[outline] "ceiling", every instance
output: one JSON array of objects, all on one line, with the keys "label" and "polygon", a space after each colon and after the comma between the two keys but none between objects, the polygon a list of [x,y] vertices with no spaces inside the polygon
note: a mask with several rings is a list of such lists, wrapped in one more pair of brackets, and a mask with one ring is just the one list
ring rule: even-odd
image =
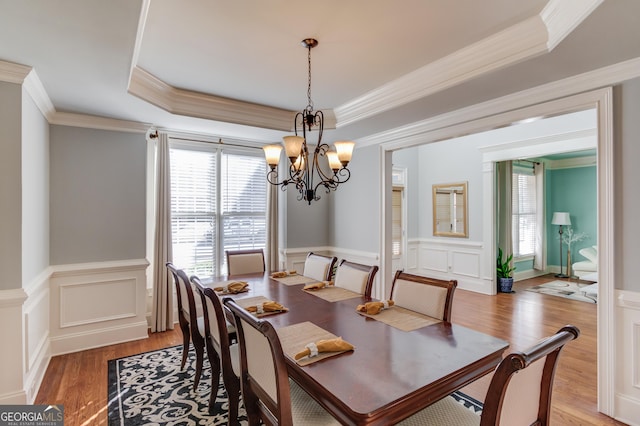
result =
[{"label": "ceiling", "polygon": [[613,64],[640,57],[640,2],[636,0],[404,0],[400,3],[380,0],[325,0],[321,2],[228,0],[108,0],[0,0],[0,61],[32,66],[53,106],[53,123],[69,113],[139,122],[167,129],[266,142],[276,141],[291,131],[294,113],[307,105],[307,51],[299,42],[312,36],[320,42],[311,52],[312,78],[311,96],[315,107],[325,112],[331,138],[358,139],[476,103]]}]

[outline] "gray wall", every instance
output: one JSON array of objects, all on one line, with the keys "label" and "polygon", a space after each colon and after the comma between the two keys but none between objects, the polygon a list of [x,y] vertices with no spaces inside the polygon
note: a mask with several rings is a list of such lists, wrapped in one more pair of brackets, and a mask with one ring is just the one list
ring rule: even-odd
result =
[{"label": "gray wall", "polygon": [[3,272],[0,281],[0,289],[14,289],[22,287],[22,270],[16,266],[21,264],[21,212],[22,206],[21,179],[21,97],[22,89],[20,85],[10,83],[0,82],[0,233],[0,268]]},{"label": "gray wall", "polygon": [[61,126],[51,126],[50,159],[50,196],[51,200],[50,221],[51,230],[50,243],[50,261],[52,265],[145,258],[145,220],[146,142],[145,135]]},{"label": "gray wall", "polygon": [[640,282],[636,263],[640,253],[640,191],[638,187],[640,180],[640,169],[639,165],[640,157],[640,79],[634,79],[614,88],[614,134],[615,206],[615,287],[622,290],[635,291],[640,291]]},{"label": "gray wall", "polygon": [[329,231],[331,206],[333,201],[332,194],[326,194],[322,190],[320,194],[321,199],[317,201],[312,201],[311,206],[305,201],[297,201],[299,193],[293,185],[289,185],[284,193],[281,192],[280,195],[286,197],[286,223],[284,228],[285,232],[285,246],[280,248],[293,248],[322,247],[330,245],[330,235]]},{"label": "gray wall", "polygon": [[376,146],[354,149],[353,159],[349,164],[349,168],[352,174],[350,180],[339,187],[334,196],[333,214],[334,220],[332,232],[334,246],[341,249],[348,249],[374,253],[379,252],[380,224],[380,149]]},{"label": "gray wall", "polygon": [[49,124],[31,98],[25,94],[23,98],[22,109],[22,239],[22,276],[23,284],[27,285],[49,266],[49,237],[50,233],[49,222]]}]

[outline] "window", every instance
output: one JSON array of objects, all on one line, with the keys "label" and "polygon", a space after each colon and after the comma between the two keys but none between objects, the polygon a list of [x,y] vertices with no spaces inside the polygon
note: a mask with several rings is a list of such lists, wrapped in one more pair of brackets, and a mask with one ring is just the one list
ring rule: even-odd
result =
[{"label": "window", "polygon": [[518,167],[514,167],[514,171],[512,175],[512,234],[514,258],[529,256],[535,255],[535,248],[537,215],[536,210],[536,180],[532,170]]},{"label": "window", "polygon": [[173,262],[190,273],[205,276],[214,276],[226,273],[225,250],[260,248],[264,249],[266,244],[266,198],[265,161],[260,152],[226,150],[211,144],[172,142],[170,152],[171,176],[171,202],[172,218]]},{"label": "window", "polygon": [[402,206],[403,188],[393,188],[392,193],[392,256],[400,256],[402,253],[402,232],[403,228],[402,223]]}]

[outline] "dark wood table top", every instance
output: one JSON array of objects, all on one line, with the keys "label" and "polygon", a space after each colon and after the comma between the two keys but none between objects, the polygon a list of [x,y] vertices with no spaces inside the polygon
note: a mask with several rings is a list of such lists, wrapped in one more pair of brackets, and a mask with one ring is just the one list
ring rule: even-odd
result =
[{"label": "dark wood table top", "polygon": [[[303,367],[288,358],[289,375],[302,387],[345,424],[391,424],[403,419],[493,370],[500,361],[509,342],[454,324],[441,322],[409,332],[402,331],[373,319],[359,315],[355,310],[357,305],[365,302],[364,296],[335,302],[329,302],[301,290],[304,285],[284,285],[270,278],[268,274],[252,274],[232,277],[249,283],[250,291],[230,296],[236,299],[245,297],[262,296],[280,303],[288,308],[288,312],[262,317],[278,328],[309,321],[353,344],[356,349]],[[210,284],[227,278],[208,280]]]}]

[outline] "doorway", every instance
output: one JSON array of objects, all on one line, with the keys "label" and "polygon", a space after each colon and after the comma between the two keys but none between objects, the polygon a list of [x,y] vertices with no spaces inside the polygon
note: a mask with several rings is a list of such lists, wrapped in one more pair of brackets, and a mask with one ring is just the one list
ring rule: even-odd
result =
[{"label": "doorway", "polygon": [[[385,230],[381,235],[381,270],[382,282],[391,283],[392,259],[390,240],[391,215],[384,212],[390,212],[391,200],[391,165],[393,151],[486,131],[519,123],[532,117],[551,117],[594,108],[597,116],[597,150],[598,214],[599,280],[602,284],[599,289],[598,318],[598,409],[607,415],[613,411],[614,385],[614,339],[613,256],[613,217],[613,147],[611,89],[606,88],[508,111],[491,116],[465,121],[460,117],[453,120],[454,124],[443,127],[425,125],[423,129],[414,129],[415,134],[400,136],[381,145],[381,156],[385,165],[382,169],[381,196],[382,225]],[[494,163],[505,156],[499,151],[488,149],[483,154],[482,170],[483,188],[490,188],[488,193],[482,193],[482,209],[485,213],[482,220],[479,256],[480,280],[495,293],[495,260],[496,252],[493,205],[494,193]],[[525,144],[513,147],[512,159],[526,155],[519,150],[529,147]],[[545,147],[545,141],[539,141],[537,148]],[[528,156],[538,154],[529,152]]]}]

